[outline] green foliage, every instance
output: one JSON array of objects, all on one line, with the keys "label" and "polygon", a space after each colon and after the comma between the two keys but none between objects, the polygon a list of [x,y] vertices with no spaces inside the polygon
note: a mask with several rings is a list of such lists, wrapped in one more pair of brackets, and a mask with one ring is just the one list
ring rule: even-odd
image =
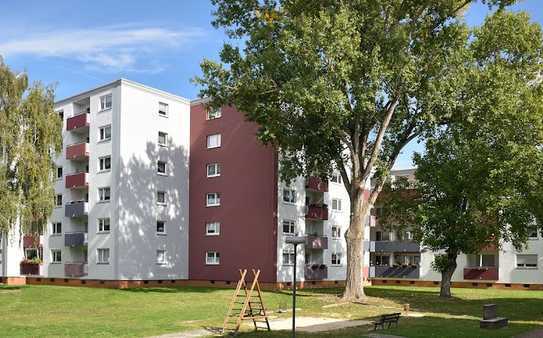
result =
[{"label": "green foliage", "polygon": [[437,272],[442,273],[449,270],[450,268],[450,261],[447,255],[445,254],[434,255],[434,260],[431,265],[433,270]]},{"label": "green foliage", "polygon": [[0,231],[8,229],[18,221],[25,231],[38,231],[48,218],[53,208],[53,189],[52,185],[53,173],[52,153],[60,151],[61,147],[61,121],[53,109],[54,101],[54,93],[52,88],[42,86],[39,82],[29,86],[26,74],[15,74],[6,66],[0,58]]}]

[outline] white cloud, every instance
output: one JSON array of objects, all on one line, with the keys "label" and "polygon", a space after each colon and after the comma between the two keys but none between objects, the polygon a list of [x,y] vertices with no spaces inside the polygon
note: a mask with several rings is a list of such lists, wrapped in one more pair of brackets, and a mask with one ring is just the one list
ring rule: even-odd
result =
[{"label": "white cloud", "polygon": [[26,34],[7,41],[0,41],[0,55],[8,56],[19,55],[31,55],[45,57],[57,57],[77,60],[89,67],[95,69],[119,71],[148,71],[156,72],[164,68],[157,66],[153,59],[162,55],[164,50],[178,48],[183,44],[191,42],[201,38],[205,34],[199,29],[174,30],[155,27],[141,27],[126,25],[89,29],[54,30],[43,32]]}]

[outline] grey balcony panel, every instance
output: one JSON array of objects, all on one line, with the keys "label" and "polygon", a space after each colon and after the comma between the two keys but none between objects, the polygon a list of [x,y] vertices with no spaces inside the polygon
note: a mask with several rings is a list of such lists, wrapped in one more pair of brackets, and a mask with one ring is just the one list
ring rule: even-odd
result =
[{"label": "grey balcony panel", "polygon": [[420,279],[420,268],[417,266],[371,266],[370,269],[370,278],[395,278],[416,279]]},{"label": "grey balcony panel", "polygon": [[87,264],[85,263],[65,263],[64,270],[65,268],[65,276],[68,277],[82,277],[87,275]]},{"label": "grey balcony panel", "polygon": [[68,217],[74,218],[76,217],[80,217],[88,215],[88,203],[83,201],[76,201],[78,202],[73,202],[66,204],[65,209],[65,216]]},{"label": "grey balcony panel", "polygon": [[305,268],[305,280],[310,281],[323,280],[328,278],[328,275],[327,266],[322,264],[308,264]]},{"label": "grey balcony panel", "polygon": [[65,246],[70,247],[83,246],[87,245],[87,233],[83,232],[75,232],[71,233],[65,233],[64,237],[65,241]]},{"label": "grey balcony panel", "polygon": [[420,244],[414,241],[374,241],[370,246],[370,250],[373,252],[420,252]]}]

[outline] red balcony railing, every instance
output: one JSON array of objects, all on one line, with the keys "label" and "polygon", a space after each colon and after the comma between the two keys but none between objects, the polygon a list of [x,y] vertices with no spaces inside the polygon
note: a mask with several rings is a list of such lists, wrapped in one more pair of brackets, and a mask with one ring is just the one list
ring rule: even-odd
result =
[{"label": "red balcony railing", "polygon": [[71,117],[67,119],[67,131],[69,131],[89,126],[89,118],[90,114],[83,113],[78,115]]},{"label": "red balcony railing", "polygon": [[464,280],[499,280],[498,267],[468,267],[464,269]]},{"label": "red balcony railing", "polygon": [[65,181],[65,187],[68,189],[84,188],[88,186],[88,174],[86,173],[77,173],[75,174],[67,175]]},{"label": "red balcony railing", "polygon": [[40,265],[37,263],[21,262],[20,265],[20,274],[23,275],[39,275],[40,273]]},{"label": "red balcony railing", "polygon": [[306,184],[306,189],[307,189],[320,192],[328,192],[328,182],[321,179],[317,177],[312,176],[307,179]]},{"label": "red balcony railing", "polygon": [[305,246],[308,249],[328,249],[328,237],[320,236],[314,236],[310,235],[306,237],[306,241]]},{"label": "red balcony railing", "polygon": [[324,220],[328,220],[328,207],[326,204],[320,205],[311,204],[307,208],[306,218],[311,219]]},{"label": "red balcony railing", "polygon": [[89,157],[89,147],[88,143],[78,143],[80,144],[76,144],[68,146],[67,145],[66,152],[66,159],[71,160],[75,160],[87,158]]}]

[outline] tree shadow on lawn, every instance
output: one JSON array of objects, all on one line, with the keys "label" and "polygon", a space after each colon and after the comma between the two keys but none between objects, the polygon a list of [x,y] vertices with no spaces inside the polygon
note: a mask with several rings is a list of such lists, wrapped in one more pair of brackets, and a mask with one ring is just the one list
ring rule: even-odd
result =
[{"label": "tree shadow on lawn", "polygon": [[125,288],[118,290],[126,292],[143,293],[207,293],[211,294],[223,291],[234,291],[234,289],[228,288],[219,288],[197,287],[191,287],[187,286],[179,287],[171,287],[166,286],[162,287],[152,287],[130,288]]}]

